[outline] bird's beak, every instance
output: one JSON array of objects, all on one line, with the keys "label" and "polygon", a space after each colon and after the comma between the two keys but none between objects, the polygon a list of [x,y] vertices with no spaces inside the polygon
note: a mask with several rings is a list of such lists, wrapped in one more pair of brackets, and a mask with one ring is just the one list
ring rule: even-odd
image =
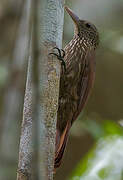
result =
[{"label": "bird's beak", "polygon": [[69,15],[70,15],[76,26],[78,26],[79,20],[79,18],[71,9],[66,6],[65,5],[65,9]]}]

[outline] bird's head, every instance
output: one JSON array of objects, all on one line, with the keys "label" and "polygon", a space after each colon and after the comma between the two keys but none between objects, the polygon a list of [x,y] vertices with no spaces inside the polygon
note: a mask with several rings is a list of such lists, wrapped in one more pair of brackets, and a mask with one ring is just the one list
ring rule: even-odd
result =
[{"label": "bird's head", "polygon": [[80,20],[78,16],[69,8],[65,6],[65,8],[68,13],[71,17],[75,25],[74,33],[80,37],[80,39],[84,38],[86,40],[90,42],[93,46],[97,47],[99,43],[99,34],[96,27],[91,23],[85,20]]}]

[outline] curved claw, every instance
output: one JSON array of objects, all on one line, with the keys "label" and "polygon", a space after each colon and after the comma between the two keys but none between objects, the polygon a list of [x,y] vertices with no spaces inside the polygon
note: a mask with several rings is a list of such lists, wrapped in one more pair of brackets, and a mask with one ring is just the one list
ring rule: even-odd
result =
[{"label": "curved claw", "polygon": [[49,53],[49,55],[53,55],[57,56],[58,60],[59,59],[59,55],[55,53]]},{"label": "curved claw", "polygon": [[66,65],[64,59],[61,64],[62,65],[64,66],[64,70],[66,71]]},{"label": "curved claw", "polygon": [[[60,49],[56,47],[52,48],[55,49],[57,49],[60,57],[64,58],[65,56],[65,51],[62,49]],[[61,54],[61,50],[62,52],[64,54]]]},{"label": "curved claw", "polygon": [[63,53],[62,58],[66,57],[65,56],[65,52],[62,48],[61,50]]},{"label": "curved claw", "polygon": [[[55,47],[52,49],[57,49],[58,50],[58,54],[56,53],[49,53],[49,55],[54,55],[61,61],[61,65],[64,66],[64,70],[66,71],[66,65],[64,59],[63,59],[65,55],[65,51],[62,49],[60,50],[59,48]],[[62,52],[64,54],[61,54],[61,50]]]},{"label": "curved claw", "polygon": [[62,57],[61,54],[61,52],[59,48],[55,47],[52,49],[57,49],[60,57]]}]

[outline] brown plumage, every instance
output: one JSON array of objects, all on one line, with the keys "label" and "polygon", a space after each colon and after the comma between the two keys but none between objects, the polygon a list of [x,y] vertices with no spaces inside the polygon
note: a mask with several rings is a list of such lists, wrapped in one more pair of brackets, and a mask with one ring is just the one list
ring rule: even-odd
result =
[{"label": "brown plumage", "polygon": [[75,121],[85,105],[87,101],[91,89],[92,89],[95,76],[95,50],[98,45],[99,41],[99,38],[97,30],[95,26],[87,21],[81,20],[67,7],[65,7],[66,10],[69,14],[74,22],[75,26],[74,35],[73,39],[70,42],[65,48],[64,51],[65,51],[65,55],[64,59],[66,66],[66,70],[65,72],[63,67],[61,73],[60,85],[59,104],[57,120],[57,125],[56,144],[55,163],[54,168],[55,168],[59,167],[65,148],[68,137],[68,133],[71,126],[74,121]]}]

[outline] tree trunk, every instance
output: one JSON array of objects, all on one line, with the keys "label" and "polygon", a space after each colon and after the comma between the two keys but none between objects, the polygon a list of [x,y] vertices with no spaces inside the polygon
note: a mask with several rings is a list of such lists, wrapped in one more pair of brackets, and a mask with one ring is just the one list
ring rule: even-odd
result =
[{"label": "tree trunk", "polygon": [[60,62],[56,58],[49,55],[49,54],[55,46],[61,48],[62,44],[62,40],[63,24],[64,15],[63,0],[50,0],[44,1],[38,0],[40,1],[33,1],[32,8],[33,6],[33,24],[32,39],[30,47],[31,51],[31,55],[29,59],[27,78],[24,106],[22,128],[21,134],[19,156],[19,160],[17,180],[34,179],[51,180],[53,179],[54,159],[55,149],[56,127],[57,114],[58,104],[59,88],[60,72]]}]

